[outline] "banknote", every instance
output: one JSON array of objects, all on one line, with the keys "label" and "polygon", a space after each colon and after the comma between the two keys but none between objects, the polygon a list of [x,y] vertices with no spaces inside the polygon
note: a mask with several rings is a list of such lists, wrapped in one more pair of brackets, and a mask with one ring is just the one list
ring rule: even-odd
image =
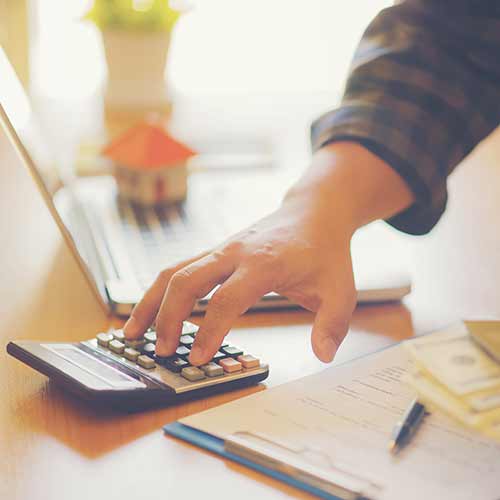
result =
[{"label": "banknote", "polygon": [[493,358],[496,362],[500,363],[500,320],[464,320],[464,323],[471,338]]},{"label": "banknote", "polygon": [[500,390],[500,365],[472,340],[463,324],[454,328],[450,328],[443,331],[419,337],[411,341],[405,342],[405,346],[420,371],[424,372],[443,385],[455,395],[461,397],[468,394],[495,389]]},{"label": "banknote", "polygon": [[423,372],[416,370],[408,374],[406,378],[408,384],[417,392],[419,400],[426,405],[431,412],[436,410],[444,412],[464,425],[475,429],[500,441],[500,407],[481,411],[472,408],[471,402],[466,398],[461,398],[448,391],[447,388]]}]

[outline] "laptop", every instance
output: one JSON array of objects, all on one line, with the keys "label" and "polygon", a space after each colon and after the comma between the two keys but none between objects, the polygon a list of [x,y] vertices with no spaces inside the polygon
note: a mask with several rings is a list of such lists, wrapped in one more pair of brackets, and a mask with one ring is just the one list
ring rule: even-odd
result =
[{"label": "laptop", "polygon": [[[52,215],[97,297],[108,311],[119,316],[128,316],[136,304],[161,270],[213,247],[235,232],[266,213],[279,203],[280,193],[286,185],[281,177],[271,172],[254,172],[248,169],[214,172],[197,172],[190,175],[188,200],[175,205],[150,208],[140,207],[118,197],[113,177],[107,176],[77,177],[72,169],[58,167],[44,139],[29,99],[4,53],[0,47],[0,122],[35,181]],[[411,289],[410,279],[406,271],[356,276],[358,302],[365,303],[401,300]],[[263,296],[251,310],[294,308],[299,307],[275,292]],[[210,299],[210,295],[197,301],[193,313],[204,312]]]}]

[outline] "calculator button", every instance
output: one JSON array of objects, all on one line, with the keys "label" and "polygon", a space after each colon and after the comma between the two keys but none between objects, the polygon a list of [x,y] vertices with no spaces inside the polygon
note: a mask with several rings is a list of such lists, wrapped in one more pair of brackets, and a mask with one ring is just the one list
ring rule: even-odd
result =
[{"label": "calculator button", "polygon": [[223,370],[228,373],[231,373],[239,371],[242,369],[242,364],[234,359],[232,358],[226,358],[219,361],[220,366],[222,366]]},{"label": "calculator button", "polygon": [[151,343],[155,343],[157,340],[157,335],[155,331],[149,331],[145,333],[144,336],[145,341]]},{"label": "calculator button", "polygon": [[155,355],[155,344],[151,343],[146,343],[142,348],[142,352],[146,355],[152,357]]},{"label": "calculator button", "polygon": [[207,364],[200,367],[207,377],[214,377],[223,375],[223,368],[219,365],[213,362],[211,362]]},{"label": "calculator button", "polygon": [[137,364],[142,367],[147,369],[151,369],[155,367],[156,365],[154,361],[151,357],[144,355],[140,355],[137,359]]},{"label": "calculator button", "polygon": [[213,355],[212,361],[216,362],[227,357],[227,355],[219,351],[217,351],[214,356]]},{"label": "calculator button", "polygon": [[248,355],[241,355],[237,357],[237,361],[239,361],[243,366],[246,369],[256,368],[260,366],[260,361],[259,359],[247,354]]},{"label": "calculator button", "polygon": [[115,330],[112,332],[113,338],[123,343],[125,339],[125,334],[124,336],[123,330],[119,329],[121,330]]},{"label": "calculator button", "polygon": [[109,349],[114,352],[118,354],[119,354],[123,353],[125,346],[123,343],[115,339],[110,342],[109,343]]},{"label": "calculator button", "polygon": [[109,333],[98,333],[96,337],[98,344],[103,347],[108,347],[110,341],[113,340],[113,335]]},{"label": "calculator button", "polygon": [[130,339],[132,340],[125,339],[124,342],[124,344],[128,347],[135,349],[141,349],[144,344],[145,344],[145,340],[143,339]]},{"label": "calculator button", "polygon": [[195,381],[200,380],[205,378],[205,375],[203,371],[198,368],[193,366],[189,366],[182,369],[181,374],[181,376],[185,378],[190,381]]},{"label": "calculator button", "polygon": [[140,352],[135,349],[130,347],[126,347],[124,350],[123,354],[125,358],[131,361],[135,362],[140,355]]},{"label": "calculator button", "polygon": [[225,356],[230,356],[235,358],[241,355],[243,355],[243,351],[233,346],[229,346],[225,346],[220,348],[220,351],[227,355]]},{"label": "calculator button", "polygon": [[185,358],[185,357],[189,356],[190,350],[189,348],[183,345],[180,345],[176,350],[176,354],[177,356]]},{"label": "calculator button", "polygon": [[179,343],[188,347],[189,347],[193,344],[194,340],[194,338],[190,335],[182,335],[179,340]]},{"label": "calculator button", "polygon": [[194,335],[196,334],[198,330],[198,326],[188,321],[184,321],[183,324],[182,331],[182,335],[188,334],[189,335]]},{"label": "calculator button", "polygon": [[160,364],[169,370],[175,373],[179,373],[182,369],[189,366],[189,363],[185,360],[176,356],[160,357],[155,358],[158,364]]}]

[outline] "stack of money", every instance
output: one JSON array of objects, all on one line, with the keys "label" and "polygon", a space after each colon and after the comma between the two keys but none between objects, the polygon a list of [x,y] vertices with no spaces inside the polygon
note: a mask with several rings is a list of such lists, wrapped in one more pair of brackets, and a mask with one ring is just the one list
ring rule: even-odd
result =
[{"label": "stack of money", "polygon": [[421,402],[431,410],[441,410],[467,426],[475,429],[500,441],[500,352],[497,348],[500,344],[500,321],[475,322],[467,321],[456,326],[405,342],[405,346],[413,362],[407,381],[416,391]]}]

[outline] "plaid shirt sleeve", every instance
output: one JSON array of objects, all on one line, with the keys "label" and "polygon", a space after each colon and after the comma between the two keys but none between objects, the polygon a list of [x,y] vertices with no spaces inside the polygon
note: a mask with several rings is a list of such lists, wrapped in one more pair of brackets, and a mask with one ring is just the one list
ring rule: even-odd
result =
[{"label": "plaid shirt sleeve", "polygon": [[415,202],[411,207],[387,221],[395,227],[410,234],[425,234],[437,223],[447,204],[447,177],[456,165],[485,137],[500,123],[500,2],[481,0],[455,0],[451,2],[436,0],[407,0],[381,12],[366,29],[355,54],[340,107],[323,115],[313,123],[311,132],[313,151],[338,140],[356,141],[380,157],[400,174],[414,193]]}]

